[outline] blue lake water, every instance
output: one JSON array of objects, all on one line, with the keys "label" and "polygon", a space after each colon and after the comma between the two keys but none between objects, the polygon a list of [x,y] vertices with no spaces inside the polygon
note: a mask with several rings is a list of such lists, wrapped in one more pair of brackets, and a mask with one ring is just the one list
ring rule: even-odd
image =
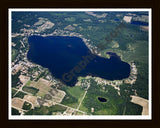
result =
[{"label": "blue lake water", "polygon": [[132,21],[131,24],[139,25],[148,26],[148,23],[146,22],[136,21]]},{"label": "blue lake water", "polygon": [[77,37],[59,36],[50,36],[46,37],[38,36],[31,36],[28,38],[29,46],[29,50],[27,56],[28,60],[34,63],[41,65],[41,66],[49,69],[53,76],[68,86],[73,86],[76,84],[78,76],[88,76],[86,75],[96,76],[109,80],[120,80],[128,77],[130,73],[130,66],[128,63],[121,61],[120,57],[118,56],[114,53],[108,52],[109,53],[106,53],[110,55],[110,59],[104,58],[91,53],[90,51],[81,38]]},{"label": "blue lake water", "polygon": [[119,21],[119,19],[114,19],[115,21]]}]

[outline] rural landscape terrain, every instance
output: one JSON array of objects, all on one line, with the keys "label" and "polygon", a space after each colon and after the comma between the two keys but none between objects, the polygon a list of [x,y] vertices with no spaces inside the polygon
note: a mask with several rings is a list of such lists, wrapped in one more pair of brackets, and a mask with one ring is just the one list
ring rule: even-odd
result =
[{"label": "rural landscape terrain", "polygon": [[[11,115],[19,115],[23,116],[30,115],[60,115],[64,116],[75,115],[149,115],[149,106],[148,104],[149,100],[149,69],[148,71],[149,63],[148,64],[149,56],[149,25],[149,16],[148,12],[72,12],[19,12],[13,11],[11,19],[12,28],[11,29],[11,78]],[[93,77],[89,75],[85,77],[78,77],[78,81],[73,87],[67,86],[58,79],[54,77],[48,69],[42,66],[28,60],[27,55],[29,48],[28,38],[33,35],[36,35],[45,37],[50,36],[68,36],[73,37],[73,36],[81,38],[85,44],[90,50],[93,53],[101,57],[110,59],[110,55],[106,54],[108,52],[116,53],[120,58],[123,61],[130,65],[130,74],[128,78],[117,80],[109,80],[98,77]]]}]

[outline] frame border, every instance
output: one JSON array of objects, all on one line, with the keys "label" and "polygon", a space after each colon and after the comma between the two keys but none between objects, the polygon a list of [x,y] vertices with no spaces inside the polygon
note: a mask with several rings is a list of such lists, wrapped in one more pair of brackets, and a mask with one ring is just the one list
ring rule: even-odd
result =
[{"label": "frame border", "polygon": [[[136,8],[132,9],[122,8],[108,8],[87,8],[83,9],[71,8],[60,8],[56,9],[46,8],[30,8],[26,9],[22,8],[9,8],[8,11],[8,18],[9,22],[8,33],[9,36],[8,41],[9,39],[8,47],[9,51],[8,52],[9,63],[8,78],[9,78],[8,85],[9,90],[8,93],[9,108],[8,119],[11,120],[34,120],[38,120],[36,119],[43,120],[84,120],[107,120],[151,120],[152,118],[152,18],[151,20],[152,14],[152,9],[150,8]],[[72,12],[96,11],[107,11],[120,12],[125,11],[129,12],[142,11],[148,11],[149,17],[149,41],[148,39],[149,47],[149,54],[148,58],[149,58],[148,62],[149,66],[148,65],[149,71],[148,69],[149,73],[149,83],[148,81],[149,87],[149,91],[148,89],[149,95],[149,100],[148,98],[149,104],[149,115],[132,115],[128,116],[124,115],[119,116],[117,115],[112,115],[114,116],[109,115],[101,116],[102,115],[90,116],[48,116],[44,116],[46,115],[40,116],[34,116],[36,115],[28,116],[15,116],[11,115],[11,33],[12,35],[11,30],[12,24],[11,20],[12,12],[35,12],[33,11],[44,12],[52,11],[55,12],[65,12],[63,11]]]}]

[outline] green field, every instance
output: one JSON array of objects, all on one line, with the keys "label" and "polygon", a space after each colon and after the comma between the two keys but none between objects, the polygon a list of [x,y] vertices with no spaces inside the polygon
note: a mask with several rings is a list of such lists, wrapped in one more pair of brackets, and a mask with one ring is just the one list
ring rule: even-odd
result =
[{"label": "green field", "polygon": [[[117,90],[113,89],[115,88],[109,85],[103,85],[105,88],[103,91],[101,88],[102,85],[98,85],[97,84],[92,78],[91,83],[91,85],[83,101],[81,107],[80,105],[80,110],[87,112],[88,114],[99,115],[121,115],[125,114],[137,115],[141,114],[142,110],[142,108],[141,106],[130,103],[130,101],[129,94],[124,91],[121,95],[118,95]],[[98,97],[102,97],[108,100],[106,101],[108,102],[100,102],[98,99]],[[122,91],[126,89],[125,84],[122,89]],[[91,108],[94,108],[94,112],[91,112]],[[126,108],[127,106],[127,110]],[[138,109],[135,109],[136,108]]]},{"label": "green field", "polygon": [[38,93],[39,89],[33,87],[29,87],[25,86],[23,87],[23,91],[25,91],[34,95],[36,95]]},{"label": "green field", "polygon": [[62,103],[63,104],[67,105],[74,108],[77,108],[84,94],[85,90],[81,88],[83,87],[78,86],[70,87],[69,87],[65,86],[67,87],[65,87],[66,95],[63,100]]},{"label": "green field", "polygon": [[29,80],[25,85],[26,86],[30,85],[32,81]]},{"label": "green field", "polygon": [[15,60],[18,54],[17,50],[13,49],[12,52],[12,62]]},{"label": "green field", "polygon": [[17,90],[12,88],[12,99],[13,97],[17,91]]},{"label": "green field", "polygon": [[20,91],[13,97],[18,97],[22,99],[23,99],[25,95],[28,95],[25,93]]},{"label": "green field", "polygon": [[36,107],[33,109],[32,109],[25,113],[25,115],[52,115],[53,112],[59,112],[63,113],[66,109],[67,108],[59,105],[54,105],[50,107],[45,106],[37,107]]}]

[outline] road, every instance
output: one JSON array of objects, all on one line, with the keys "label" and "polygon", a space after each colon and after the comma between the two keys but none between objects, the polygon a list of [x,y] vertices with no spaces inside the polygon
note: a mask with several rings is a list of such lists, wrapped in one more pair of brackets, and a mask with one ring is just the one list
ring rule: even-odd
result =
[{"label": "road", "polygon": [[80,107],[82,102],[84,99],[87,93],[87,92],[86,90],[83,96],[81,101],[76,110],[79,110]]},{"label": "road", "polygon": [[25,47],[24,43],[20,40],[20,41],[24,48],[25,48]]},{"label": "road", "polygon": [[13,96],[13,97],[20,91],[26,93],[30,95],[33,95],[29,93],[22,90],[22,89],[24,86],[30,79],[24,83],[19,89],[13,88],[17,90],[17,91]]},{"label": "road", "polygon": [[58,103],[52,101],[52,102],[61,106],[69,108],[82,113],[85,114],[86,114],[86,112],[73,108],[62,104]]},{"label": "road", "polygon": [[[84,95],[79,105],[79,104],[77,109],[76,108],[74,108],[55,102],[51,100],[46,100],[46,101],[51,101],[52,103],[60,105],[60,106],[66,107],[66,108],[69,108],[74,110],[83,113],[83,114],[86,114],[86,112],[79,110],[79,108],[87,92],[86,90]],[[14,94],[14,97],[20,91],[23,92],[29,95],[33,95],[31,93],[28,93],[28,92],[24,91],[22,89],[24,85],[25,85],[28,81],[22,86],[21,88],[18,89],[16,89],[18,91]],[[32,104],[32,107],[34,107],[34,105],[30,101],[25,100],[26,101]],[[21,110],[22,111],[24,109],[18,108],[16,107],[16,109]],[[39,97],[40,99],[41,97]],[[11,106],[14,107],[14,106]],[[87,88],[88,89],[88,88]],[[38,96],[37,96],[38,97]],[[24,100],[24,99],[23,100]],[[24,111],[25,111],[25,110]]]},{"label": "road", "polygon": [[86,90],[84,94],[80,103],[77,108],[78,111],[80,107],[82,102],[83,102],[84,99],[87,93],[88,88],[89,90],[90,85],[89,85]]}]

